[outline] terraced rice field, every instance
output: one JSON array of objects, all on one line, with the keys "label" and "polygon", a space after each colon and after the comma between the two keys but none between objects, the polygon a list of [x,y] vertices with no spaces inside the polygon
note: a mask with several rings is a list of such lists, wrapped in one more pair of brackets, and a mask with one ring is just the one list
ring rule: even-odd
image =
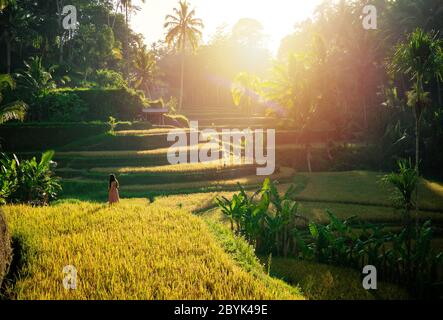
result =
[{"label": "terraced rice field", "polygon": [[[18,299],[295,299],[305,299],[299,290],[266,275],[251,251],[250,271],[246,271],[229,255],[222,248],[204,221],[182,208],[172,208],[170,200],[152,204],[145,199],[130,199],[112,207],[103,204],[83,202],[61,203],[48,207],[38,208],[27,206],[5,206],[4,211],[16,245],[20,244],[22,263],[4,291],[7,298]],[[65,265],[73,265],[77,270],[77,290],[65,290],[62,284],[64,275],[62,271]]]}]

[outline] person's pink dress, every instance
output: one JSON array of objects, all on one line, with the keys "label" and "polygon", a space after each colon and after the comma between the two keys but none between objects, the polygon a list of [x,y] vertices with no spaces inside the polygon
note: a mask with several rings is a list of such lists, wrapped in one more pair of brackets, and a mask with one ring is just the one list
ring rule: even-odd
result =
[{"label": "person's pink dress", "polygon": [[119,194],[117,186],[117,184],[114,180],[112,183],[111,181],[111,186],[109,190],[109,203],[111,204],[120,202],[119,201]]}]

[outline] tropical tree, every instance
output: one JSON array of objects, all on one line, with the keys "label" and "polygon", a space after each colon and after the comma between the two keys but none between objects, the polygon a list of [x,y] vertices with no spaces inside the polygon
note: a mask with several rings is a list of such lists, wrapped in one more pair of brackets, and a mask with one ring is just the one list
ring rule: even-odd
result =
[{"label": "tropical tree", "polygon": [[0,125],[7,121],[12,120],[18,120],[23,121],[26,114],[27,107],[25,103],[21,101],[16,101],[2,105],[3,99],[4,101],[3,92],[8,89],[15,89],[15,83],[11,76],[6,74],[1,74],[0,77]]},{"label": "tropical tree", "polygon": [[[126,60],[126,78],[128,81],[129,77],[129,59],[130,61],[129,52],[129,39],[131,30],[129,26],[129,15],[130,11],[138,9],[139,8],[134,5],[132,0],[120,0],[118,1],[117,2],[117,10],[120,6],[124,12],[125,17],[126,29],[124,45],[124,52]],[[143,3],[145,3],[145,0],[139,0]],[[113,27],[114,27],[115,20],[114,18]]]},{"label": "tropical tree", "polygon": [[135,59],[133,64],[136,75],[136,79],[134,83],[135,88],[139,89],[142,88],[146,93],[149,98],[151,94],[150,89],[154,81],[155,75],[157,71],[156,59],[154,53],[150,51],[147,51],[145,46],[137,51]]},{"label": "tropical tree", "polygon": [[[263,84],[264,88],[265,96],[270,104],[279,111],[286,110],[297,125],[301,134],[313,124],[321,99],[320,83],[324,81],[319,80],[320,73],[316,72],[321,65],[320,58],[314,56],[313,54],[294,54],[290,56],[287,62],[276,63],[272,71],[271,79]],[[306,161],[309,172],[311,170],[311,147],[309,141],[306,140],[305,144],[306,154]],[[294,143],[298,144],[298,140]]]},{"label": "tropical tree", "polygon": [[12,66],[12,60],[13,44],[18,42],[17,41],[18,34],[28,27],[27,24],[27,19],[29,19],[29,14],[24,10],[13,0],[3,0],[0,10],[0,30],[2,30],[0,33],[0,41],[4,42],[5,47],[6,51],[6,73],[11,73]]},{"label": "tropical tree", "polygon": [[407,94],[407,104],[414,109],[416,138],[415,145],[415,167],[418,174],[419,170],[420,152],[419,148],[420,140],[420,122],[424,109],[431,104],[430,93],[426,91],[426,87],[434,78],[441,82],[443,75],[443,43],[441,39],[438,39],[436,34],[432,33],[426,33],[418,27],[413,33],[409,35],[406,41],[398,44],[388,69],[392,75],[399,74],[406,74],[412,83],[412,88]]},{"label": "tropical tree", "polygon": [[167,30],[166,41],[169,46],[174,45],[177,50],[181,52],[181,70],[180,91],[179,110],[181,110],[183,105],[184,85],[185,51],[188,45],[195,51],[202,36],[202,29],[204,25],[201,19],[195,17],[195,9],[190,10],[190,6],[186,0],[182,1],[179,1],[179,8],[173,8],[174,15],[167,15],[165,18],[165,22],[164,26]]},{"label": "tropical tree", "polygon": [[50,89],[55,88],[55,83],[52,79],[52,73],[56,67],[54,66],[50,67],[47,71],[43,65],[42,58],[40,57],[31,57],[29,61],[24,61],[25,68],[24,70],[16,74],[17,81],[19,89],[23,91],[27,95],[29,99],[33,99],[39,96]]},{"label": "tropical tree", "polygon": [[253,106],[254,103],[257,103],[258,99],[260,98],[259,93],[261,85],[260,79],[256,76],[245,72],[240,72],[235,78],[232,84],[231,89],[231,94],[235,105],[244,109],[246,113],[251,115],[254,111]]}]

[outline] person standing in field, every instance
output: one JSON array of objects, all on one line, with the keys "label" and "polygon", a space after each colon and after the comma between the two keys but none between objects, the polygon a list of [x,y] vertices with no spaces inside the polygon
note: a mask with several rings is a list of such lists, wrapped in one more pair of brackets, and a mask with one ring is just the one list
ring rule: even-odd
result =
[{"label": "person standing in field", "polygon": [[119,190],[118,192],[119,187],[119,183],[114,174],[111,174],[109,180],[109,204],[111,205],[115,203],[118,203],[120,199],[119,198]]}]

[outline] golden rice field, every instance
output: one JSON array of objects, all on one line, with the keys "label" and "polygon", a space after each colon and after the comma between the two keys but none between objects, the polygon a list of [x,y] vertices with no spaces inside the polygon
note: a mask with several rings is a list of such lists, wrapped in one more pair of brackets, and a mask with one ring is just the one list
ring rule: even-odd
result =
[{"label": "golden rice field", "polygon": [[187,128],[182,128],[178,129],[178,128],[174,129],[168,128],[153,128],[155,129],[141,130],[121,130],[115,131],[116,136],[117,135],[124,136],[135,136],[133,135],[140,136],[149,136],[162,135],[166,135],[171,132],[188,132],[191,130]]},{"label": "golden rice field", "polygon": [[[20,299],[304,299],[303,295],[295,288],[268,276],[261,270],[257,272],[248,272],[241,268],[232,257],[225,252],[209,229],[204,220],[191,214],[189,210],[195,209],[202,200],[201,195],[194,199],[190,195],[180,198],[159,199],[159,202],[150,203],[143,199],[123,200],[119,205],[112,207],[102,204],[86,202],[61,203],[48,207],[33,207],[22,205],[12,205],[3,207],[14,240],[19,242],[24,263],[20,268],[14,284],[10,283],[5,292],[7,298]],[[62,284],[64,275],[62,271],[65,265],[74,265],[77,270],[77,290],[66,290]],[[183,208],[176,206],[181,200]]]},{"label": "golden rice field", "polygon": [[186,163],[170,165],[153,166],[145,167],[137,166],[139,167],[121,167],[99,168],[93,168],[88,171],[92,172],[96,172],[103,173],[113,172],[122,174],[123,173],[191,173],[199,173],[208,171],[213,172],[218,170],[239,168],[250,167],[255,167],[255,165],[247,165],[243,164],[227,163],[225,166],[222,161],[217,160],[215,161],[211,161],[199,163]]},{"label": "golden rice field", "polygon": [[[263,184],[263,177],[255,175],[250,175],[239,178],[218,180],[187,182],[171,183],[149,184],[120,185],[120,187],[122,192],[146,191],[171,191],[176,190],[199,189],[208,189],[212,188],[217,189],[238,189],[237,185],[239,183],[243,186],[257,186]],[[296,171],[294,169],[286,167],[281,167],[279,171],[271,176],[269,177],[273,180],[282,181],[290,179]],[[77,182],[84,183],[87,188],[87,183],[94,184],[98,181],[85,178],[68,178],[63,180],[66,182]]]},{"label": "golden rice field", "polygon": [[[104,151],[77,151],[57,152],[56,156],[60,158],[65,157],[82,157],[105,158],[111,158],[134,157],[140,157],[154,155],[164,155],[166,158],[166,154],[170,151],[170,147],[165,147],[149,150],[126,150]],[[175,152],[184,152],[193,150],[197,150],[203,146],[203,144],[196,145],[179,147],[174,147]]]},{"label": "golden rice field", "polygon": [[[236,191],[239,183],[243,186],[259,185],[263,183],[263,177],[255,175],[241,177],[241,178],[218,180],[172,183],[149,185],[135,185],[121,186],[122,190],[133,191],[137,191],[174,190],[208,188],[212,187],[215,188],[228,188],[235,187]],[[285,180],[291,178],[295,171],[293,168],[283,167],[278,172],[268,177],[273,180]],[[68,181],[76,181],[75,179],[65,179]],[[79,179],[78,181],[85,181]]]}]

